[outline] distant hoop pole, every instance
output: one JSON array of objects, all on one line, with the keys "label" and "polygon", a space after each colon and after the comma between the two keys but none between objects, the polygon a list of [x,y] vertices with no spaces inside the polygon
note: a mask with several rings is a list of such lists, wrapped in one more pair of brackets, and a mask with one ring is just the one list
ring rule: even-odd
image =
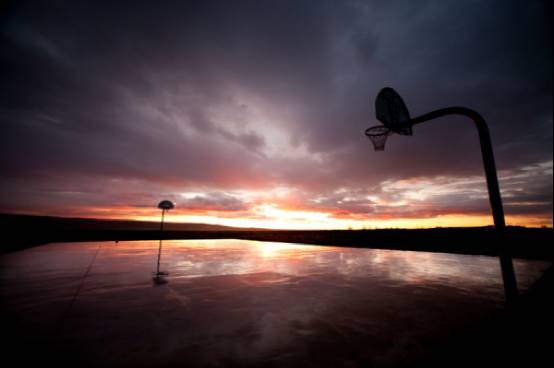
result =
[{"label": "distant hoop pole", "polygon": [[165,209],[162,209],[162,215],[160,229],[160,233],[159,248],[157,264],[157,271],[156,275],[159,275],[160,273],[160,262],[162,246],[163,231],[164,219]]},{"label": "distant hoop pole", "polygon": [[[414,125],[445,116],[450,115],[462,115],[468,117],[476,124],[479,136],[481,150],[484,166],[490,202],[495,228],[499,236],[498,238],[501,242],[504,238],[506,225],[500,191],[498,181],[495,162],[489,130],[485,120],[479,113],[471,109],[463,107],[449,107],[430,112],[410,120],[409,124]],[[499,247],[499,255],[506,299],[507,303],[510,305],[518,299],[518,289],[511,255],[505,247],[501,245]]]}]

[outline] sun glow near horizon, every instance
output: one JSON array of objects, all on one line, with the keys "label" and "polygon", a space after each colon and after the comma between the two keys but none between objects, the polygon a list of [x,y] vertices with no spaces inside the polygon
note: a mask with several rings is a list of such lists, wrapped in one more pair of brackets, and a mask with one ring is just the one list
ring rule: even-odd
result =
[{"label": "sun glow near horizon", "polygon": [[[255,206],[247,211],[216,211],[188,210],[181,207],[176,202],[176,208],[167,214],[165,219],[166,223],[188,223],[218,225],[242,228],[254,228],[296,230],[328,230],[404,228],[409,229],[443,227],[476,227],[492,225],[492,216],[487,214],[448,214],[423,217],[396,217],[388,215],[358,216],[336,214],[331,211],[323,211],[288,209],[275,204],[267,203]],[[134,207],[116,207],[106,208],[94,207],[77,210],[70,213],[54,211],[55,216],[104,219],[113,220],[151,221],[156,222],[160,220],[160,212],[157,208]],[[552,227],[552,218],[533,216],[506,216],[507,224],[513,226],[540,227]],[[42,213],[31,213],[37,215],[46,215]]]},{"label": "sun glow near horizon", "polygon": [[[245,228],[279,229],[288,230],[335,230],[387,229],[391,228],[408,229],[444,227],[477,227],[493,225],[492,217],[481,215],[447,215],[430,218],[413,218],[352,220],[335,218],[326,213],[314,213],[312,219],[300,219],[296,217],[297,211],[291,211],[281,210],[282,215],[278,218],[259,219],[253,218],[234,218],[210,216],[178,215],[167,217],[167,222],[180,223],[196,223]],[[507,216],[506,221],[508,226],[543,227],[552,227],[552,223],[548,219],[522,216]],[[155,216],[139,217],[132,218],[133,220],[146,221],[159,221],[159,215]]]},{"label": "sun glow near horizon", "polygon": [[[175,223],[200,223],[245,228],[290,229],[308,230],[329,229],[426,228],[443,227],[475,227],[492,225],[492,218],[488,206],[488,197],[485,180],[482,176],[462,177],[437,176],[396,180],[387,180],[372,188],[346,187],[342,186],[317,191],[284,185],[267,186],[254,189],[247,185],[234,189],[191,187],[181,191],[161,190],[149,190],[160,192],[159,198],[137,191],[128,186],[116,187],[112,197],[116,202],[111,205],[88,206],[77,203],[60,207],[44,207],[32,211],[16,210],[7,212],[52,216],[147,221],[159,221],[160,213],[153,203],[157,203],[159,199],[171,199],[177,206],[168,215],[165,221]],[[502,193],[507,224],[514,226],[539,227],[552,227],[552,213],[539,211],[535,213],[526,209],[530,207],[549,208],[548,198],[517,199],[523,189],[520,180],[551,175],[552,160],[536,167],[524,168],[516,172],[501,172]],[[72,193],[71,198],[87,198],[88,193]]]}]

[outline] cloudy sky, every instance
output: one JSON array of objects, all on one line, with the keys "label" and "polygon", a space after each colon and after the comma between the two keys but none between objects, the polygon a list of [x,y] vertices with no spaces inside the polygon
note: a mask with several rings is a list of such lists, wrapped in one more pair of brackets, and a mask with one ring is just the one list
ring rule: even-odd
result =
[{"label": "cloudy sky", "polygon": [[170,220],[279,228],[414,227],[488,225],[491,221],[476,130],[470,121],[460,117],[444,118],[415,127],[413,137],[390,136],[385,152],[374,152],[363,131],[375,123],[374,98],[382,87],[391,86],[403,96],[413,116],[456,104],[479,110],[490,126],[508,224],[552,227],[553,96],[551,1],[436,0],[376,1],[200,1],[9,1],[0,8],[0,176],[0,212],[86,217],[158,219],[157,203],[162,199],[174,200],[178,208],[169,216]]}]

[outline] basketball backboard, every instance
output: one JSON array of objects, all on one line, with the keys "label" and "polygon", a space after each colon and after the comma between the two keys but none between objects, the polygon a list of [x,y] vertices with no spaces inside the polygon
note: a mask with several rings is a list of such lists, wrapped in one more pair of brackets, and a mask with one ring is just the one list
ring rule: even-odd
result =
[{"label": "basketball backboard", "polygon": [[394,89],[387,87],[380,91],[376,99],[375,105],[376,117],[385,127],[398,134],[405,135],[412,135],[412,130],[411,126],[406,124],[410,121],[410,116],[407,108],[404,102],[398,93]]}]

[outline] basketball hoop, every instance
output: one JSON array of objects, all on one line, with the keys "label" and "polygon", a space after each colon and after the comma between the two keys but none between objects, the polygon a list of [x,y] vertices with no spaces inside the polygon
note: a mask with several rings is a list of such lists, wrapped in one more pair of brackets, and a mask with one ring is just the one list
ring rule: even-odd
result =
[{"label": "basketball hoop", "polygon": [[[476,125],[478,132],[488,191],[494,224],[498,234],[502,235],[506,226],[493,151],[489,130],[486,122],[478,112],[465,107],[456,106],[439,109],[417,117],[411,118],[408,110],[401,96],[391,88],[387,87],[381,90],[377,96],[375,103],[375,112],[377,118],[383,125],[371,127],[365,130],[365,135],[372,141],[375,151],[383,151],[388,136],[394,134],[411,136],[414,125],[446,116],[455,115],[462,115],[472,120]],[[508,249],[499,248],[500,265],[507,304],[512,305],[518,298],[518,288],[511,255]]]},{"label": "basketball hoop", "polygon": [[377,125],[379,126],[374,126],[366,129],[365,134],[371,141],[374,147],[374,151],[384,151],[385,144],[388,137],[392,132],[390,129],[382,125]]}]

